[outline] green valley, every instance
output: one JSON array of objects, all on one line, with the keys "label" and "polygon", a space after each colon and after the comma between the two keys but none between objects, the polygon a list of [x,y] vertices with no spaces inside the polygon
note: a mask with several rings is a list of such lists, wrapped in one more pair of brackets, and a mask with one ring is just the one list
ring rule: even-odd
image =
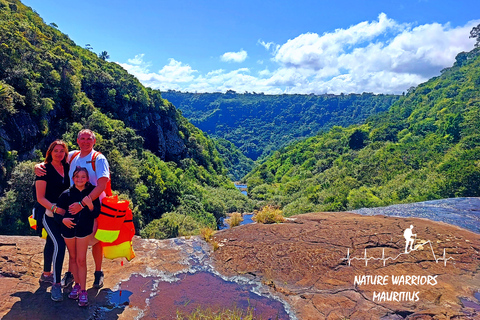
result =
[{"label": "green valley", "polygon": [[478,197],[480,193],[480,136],[478,130],[480,123],[480,50],[477,46],[474,50],[458,54],[455,65],[442,71],[441,75],[413,88],[386,112],[371,116],[364,124],[345,127],[335,126],[329,131],[290,145],[277,151],[243,179],[248,182],[250,196],[257,200],[282,207],[287,215],[318,211],[339,211],[451,197]]}]

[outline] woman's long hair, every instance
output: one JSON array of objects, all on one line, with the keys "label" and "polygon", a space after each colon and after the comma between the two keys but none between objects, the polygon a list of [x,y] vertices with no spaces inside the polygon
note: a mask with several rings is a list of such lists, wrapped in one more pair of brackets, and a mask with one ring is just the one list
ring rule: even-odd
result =
[{"label": "woman's long hair", "polygon": [[69,153],[67,143],[62,140],[58,139],[51,143],[47,150],[46,154],[45,163],[51,163],[52,161],[52,153],[54,148],[58,145],[62,145],[64,149],[65,153],[65,156],[63,160],[62,158],[62,163],[66,164],[65,163],[67,162],[68,154]]}]

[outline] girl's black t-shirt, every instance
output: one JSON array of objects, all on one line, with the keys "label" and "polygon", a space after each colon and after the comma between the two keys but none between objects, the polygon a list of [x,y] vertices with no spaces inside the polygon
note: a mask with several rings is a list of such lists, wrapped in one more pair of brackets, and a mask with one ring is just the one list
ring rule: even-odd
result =
[{"label": "girl's black t-shirt", "polygon": [[62,177],[53,166],[51,163],[46,163],[45,166],[46,170],[46,174],[40,177],[36,175],[35,181],[42,180],[47,182],[45,193],[45,198],[51,202],[56,203],[61,193],[70,187],[69,168],[69,163],[63,163],[63,168],[64,176]]},{"label": "girl's black t-shirt", "polygon": [[[98,198],[92,201],[94,208],[91,212],[86,205],[81,211],[74,215],[69,213],[68,209],[71,204],[82,201],[84,197],[89,195],[95,186],[88,182],[82,191],[78,190],[75,185],[72,186],[61,194],[58,200],[57,206],[65,210],[65,215],[55,214],[56,221],[62,225],[62,235],[67,238],[78,237],[84,237],[92,233],[94,224],[94,219],[97,218],[100,213],[101,204]],[[68,228],[61,222],[65,218],[73,218],[74,228]]]}]

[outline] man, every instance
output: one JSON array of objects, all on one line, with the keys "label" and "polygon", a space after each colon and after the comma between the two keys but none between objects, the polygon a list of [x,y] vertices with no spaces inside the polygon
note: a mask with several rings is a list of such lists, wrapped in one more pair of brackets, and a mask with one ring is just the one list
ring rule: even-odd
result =
[{"label": "man", "polygon": [[406,240],[405,254],[406,253],[408,253],[408,247],[410,244],[410,251],[414,250],[413,249],[413,246],[414,240],[412,237],[412,236],[417,237],[415,236],[417,235],[412,233],[413,225],[410,225],[410,227],[404,230],[404,237]]},{"label": "man", "polygon": [[[72,179],[74,170],[78,166],[87,168],[89,175],[90,181],[95,187],[88,196],[93,200],[100,198],[100,202],[106,196],[105,191],[107,184],[110,179],[108,160],[101,154],[97,154],[93,148],[96,142],[95,133],[88,129],[82,129],[77,136],[77,143],[80,150],[77,150],[69,152],[68,162],[70,163],[69,177],[71,181],[71,185],[73,185]],[[95,264],[94,282],[93,287],[98,288],[103,287],[103,283],[104,275],[102,270],[103,252],[103,248],[100,242],[94,240],[92,247],[92,253]],[[82,210],[82,203],[75,203],[69,206],[69,213],[76,214]],[[62,285],[67,286],[73,282],[73,275],[69,270],[62,280]],[[36,164],[35,169],[35,174],[39,176],[44,175],[43,164]],[[95,224],[94,231],[98,225]],[[91,162],[95,162],[94,166]],[[96,155],[95,159],[92,158]]]}]

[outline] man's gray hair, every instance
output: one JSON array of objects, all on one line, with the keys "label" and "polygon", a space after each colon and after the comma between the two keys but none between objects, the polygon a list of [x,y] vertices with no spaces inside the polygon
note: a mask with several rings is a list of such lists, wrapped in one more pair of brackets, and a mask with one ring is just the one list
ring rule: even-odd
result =
[{"label": "man's gray hair", "polygon": [[89,134],[94,138],[92,139],[96,140],[95,134],[92,130],[88,129],[83,129],[81,130],[80,130],[77,136],[77,139],[79,139],[81,135],[87,133],[85,134]]}]

